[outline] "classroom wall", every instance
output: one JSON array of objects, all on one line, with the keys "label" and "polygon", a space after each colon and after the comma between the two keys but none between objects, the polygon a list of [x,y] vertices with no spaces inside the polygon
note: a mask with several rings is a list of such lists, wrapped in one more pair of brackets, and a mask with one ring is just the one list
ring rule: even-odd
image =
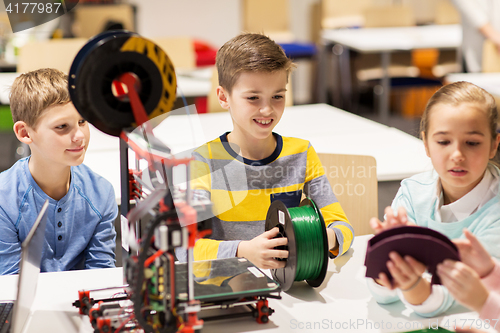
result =
[{"label": "classroom wall", "polygon": [[298,41],[312,41],[312,32],[313,22],[311,22],[312,16],[313,5],[320,5],[321,0],[289,0],[290,6],[290,19],[291,25],[290,29]]},{"label": "classroom wall", "polygon": [[[240,32],[242,24],[241,12],[242,4],[241,0],[155,0],[129,0],[129,2],[136,5],[138,9],[137,17],[138,23],[138,31],[145,36],[155,37],[160,36],[177,36],[181,35],[194,36],[219,46]],[[290,6],[290,14],[291,30],[298,40],[305,41],[312,40],[312,8],[315,4],[319,5],[322,0],[289,0]],[[419,21],[425,22],[432,19],[434,0],[373,0],[375,4],[405,3],[412,6]],[[0,12],[5,11],[4,3],[0,0]]]},{"label": "classroom wall", "polygon": [[147,37],[172,36],[190,36],[204,40],[213,44],[217,47],[221,46],[223,43],[239,33],[240,29],[240,1],[228,0],[185,0],[181,1],[177,0],[130,0],[129,2],[135,4],[138,10],[137,14],[138,32]]},{"label": "classroom wall", "polygon": [[[205,40],[219,47],[225,42],[239,33],[242,27],[242,19],[241,14],[242,2],[233,0],[185,0],[181,1],[175,0],[130,0],[129,2],[135,4],[138,9],[137,17],[138,23],[138,31],[146,37],[167,36],[177,36],[181,35],[192,36]],[[310,41],[311,27],[311,4],[320,3],[320,0],[290,0],[291,30],[298,40]]]},{"label": "classroom wall", "polygon": [[[192,36],[202,39],[219,46],[240,32],[242,24],[241,13],[241,0],[142,0],[129,0],[129,2],[136,5],[138,9],[138,31],[145,36],[155,37],[160,36],[177,36],[181,35]],[[305,41],[312,40],[312,6],[321,4],[321,0],[289,0],[290,6],[290,14],[291,30],[298,40]],[[392,4],[402,3],[411,5],[419,22],[424,22],[432,20],[434,5],[435,0],[373,0],[375,4]],[[0,0],[0,13],[5,11],[4,3]]]},{"label": "classroom wall", "polygon": [[[212,43],[216,46],[220,46],[226,41],[238,34],[242,26],[242,19],[241,14],[242,0],[185,0],[181,1],[175,0],[128,0],[138,7],[138,31],[145,36],[164,36],[183,35],[194,36]],[[312,11],[314,5],[320,6],[321,0],[289,0],[290,29],[298,41],[313,41],[313,32]],[[409,5],[414,9],[416,18],[420,22],[430,22],[433,18],[434,0],[373,0],[374,5],[404,4]]]}]

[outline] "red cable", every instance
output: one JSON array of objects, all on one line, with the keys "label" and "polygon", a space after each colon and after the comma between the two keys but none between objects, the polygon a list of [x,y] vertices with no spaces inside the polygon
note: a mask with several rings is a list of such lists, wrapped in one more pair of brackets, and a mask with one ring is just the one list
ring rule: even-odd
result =
[{"label": "red cable", "polygon": [[164,251],[162,250],[158,250],[157,252],[145,260],[144,265],[144,267],[149,267],[154,260],[158,257],[164,253]]}]

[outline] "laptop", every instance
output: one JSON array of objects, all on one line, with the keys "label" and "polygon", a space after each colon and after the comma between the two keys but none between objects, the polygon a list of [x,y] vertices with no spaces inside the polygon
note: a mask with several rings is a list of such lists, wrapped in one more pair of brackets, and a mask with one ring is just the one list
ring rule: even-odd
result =
[{"label": "laptop", "polygon": [[0,333],[21,333],[30,315],[30,309],[35,297],[41,261],[41,257],[44,241],[47,216],[48,200],[46,200],[39,213],[34,224],[25,240],[23,241],[22,245],[19,276],[18,277],[18,288],[16,301],[8,303],[2,303],[2,307],[5,307],[4,311],[11,311],[0,315]]}]

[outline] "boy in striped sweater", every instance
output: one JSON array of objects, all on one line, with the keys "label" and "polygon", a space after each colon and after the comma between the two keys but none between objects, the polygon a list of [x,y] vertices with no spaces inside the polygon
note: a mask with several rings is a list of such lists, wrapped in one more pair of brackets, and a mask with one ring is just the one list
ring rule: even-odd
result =
[{"label": "boy in striped sweater", "polygon": [[192,187],[196,195],[212,200],[215,215],[212,219],[213,231],[210,239],[197,240],[194,250],[194,260],[201,260],[234,257],[245,257],[258,267],[267,269],[284,267],[285,262],[274,258],[287,258],[288,251],[274,248],[287,244],[287,238],[275,238],[278,234],[278,227],[265,232],[265,221],[268,208],[273,200],[283,201],[289,208],[298,206],[303,192],[314,201],[322,213],[327,229],[329,247],[332,258],[343,254],[350,248],[355,234],[333,192],[315,150],[308,141],[289,137],[283,137],[273,132],[285,110],[285,94],[288,77],[294,65],[277,44],[266,36],[259,34],[242,34],[230,40],[218,50],[216,64],[219,76],[218,99],[222,107],[228,110],[233,122],[233,131],[225,133],[195,150],[192,166]]}]

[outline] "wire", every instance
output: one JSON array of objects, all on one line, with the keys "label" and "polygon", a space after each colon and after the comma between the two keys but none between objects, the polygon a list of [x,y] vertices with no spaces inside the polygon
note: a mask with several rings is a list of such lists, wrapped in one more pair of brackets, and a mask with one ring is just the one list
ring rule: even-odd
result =
[{"label": "wire", "polygon": [[173,315],[177,318],[178,318],[179,324],[178,331],[181,331],[184,327],[184,322],[183,317],[177,314],[177,309],[175,306],[172,310]]},{"label": "wire", "polygon": [[141,179],[143,178],[138,177],[137,175],[133,174],[134,179],[138,182],[139,182],[141,186],[147,189],[151,192],[155,191],[154,190],[154,189]]},{"label": "wire", "polygon": [[[170,211],[163,212],[156,215],[148,224],[146,234],[141,241],[141,250],[138,255],[137,268],[133,292],[131,299],[134,306],[135,317],[141,327],[148,332],[153,331],[153,327],[145,320],[143,312],[142,304],[148,302],[148,293],[143,291],[143,286],[145,278],[144,273],[144,265],[146,260],[148,259],[147,254],[148,250],[151,246],[152,239],[154,235],[155,228],[163,221],[177,217],[175,209]],[[174,332],[178,329],[171,323],[167,323],[160,332]]]},{"label": "wire", "polygon": [[157,252],[152,255],[148,258],[147,259],[144,263],[144,267],[149,267],[154,260],[158,257],[164,253],[164,251],[162,250],[158,250]]},{"label": "wire", "polygon": [[134,314],[132,313],[129,317],[120,324],[114,332],[117,333],[121,331],[123,329],[127,323],[133,319],[134,319]]}]

